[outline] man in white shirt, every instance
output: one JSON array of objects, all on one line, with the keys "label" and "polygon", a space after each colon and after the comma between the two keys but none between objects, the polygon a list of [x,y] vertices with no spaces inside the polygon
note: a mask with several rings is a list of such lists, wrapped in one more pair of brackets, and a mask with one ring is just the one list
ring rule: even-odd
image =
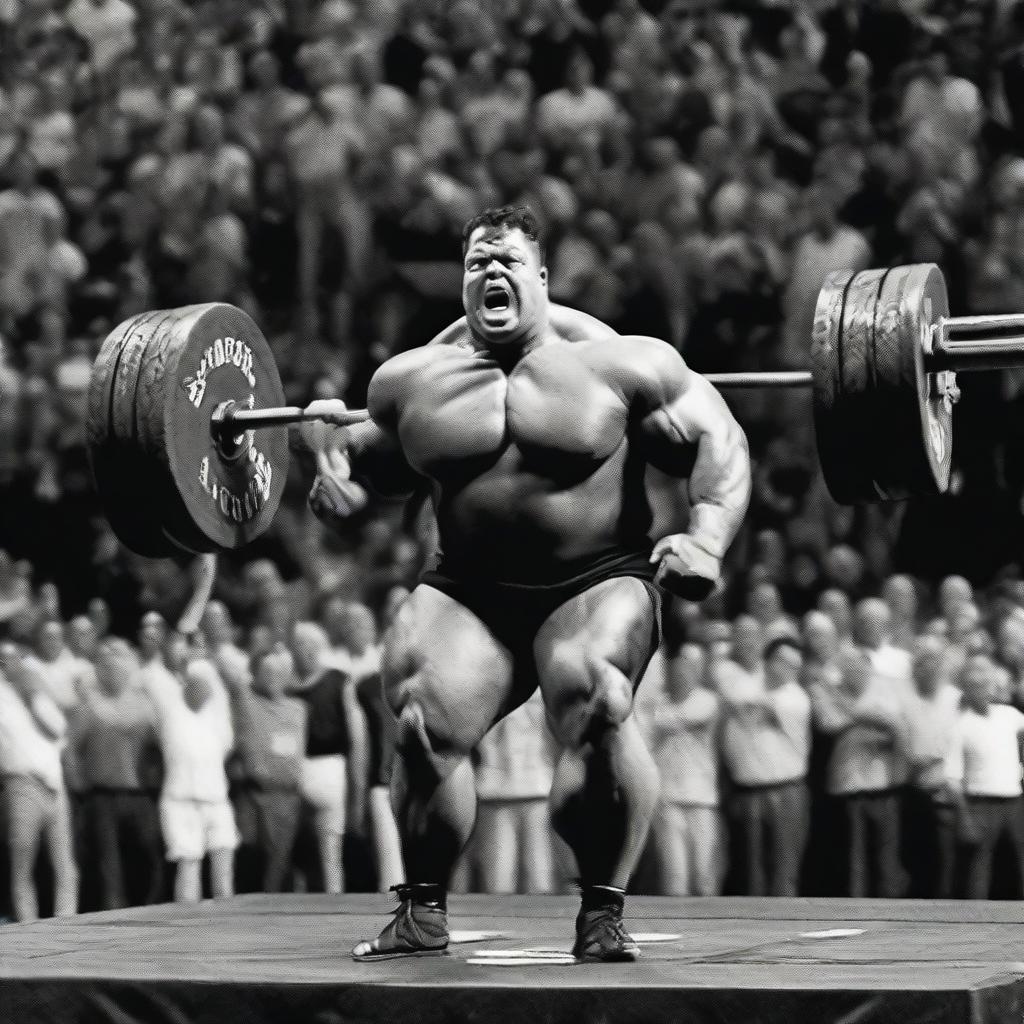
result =
[{"label": "man in white shirt", "polygon": [[618,108],[612,96],[606,91],[593,85],[593,65],[586,53],[580,49],[571,57],[566,67],[565,86],[541,97],[536,106],[536,127],[548,147],[558,150],[564,149],[571,141],[587,141],[593,146],[599,146],[605,139],[613,126],[618,115]]},{"label": "man in white shirt", "polygon": [[77,913],[79,875],[74,857],[71,812],[64,781],[61,756],[66,730],[66,719],[56,704],[40,687],[37,676],[26,667],[24,652],[16,645],[4,642],[0,647],[0,762],[6,842],[10,852],[10,880],[14,915],[20,923],[38,918],[38,898],[33,874],[40,842],[45,841],[55,881],[54,916],[68,916]]},{"label": "man in white shirt", "polygon": [[[734,784],[733,809],[744,852],[747,895],[796,896],[807,835],[808,801],[806,778],[810,748],[810,700],[798,681],[803,659],[802,648],[794,639],[783,636],[769,642],[764,653],[764,678],[760,686],[752,674],[744,681],[735,678],[719,688],[723,703],[724,724],[723,745],[725,765]],[[724,663],[715,670],[719,675],[730,663]]]},{"label": "man in white shirt", "polygon": [[991,703],[993,664],[986,655],[976,654],[966,660],[959,679],[964,705],[959,715],[951,754],[946,766],[946,779],[959,798],[962,837],[972,846],[968,867],[967,896],[973,899],[988,899],[990,894],[993,853],[1000,838],[1005,835],[1012,841],[1019,874],[1024,885],[1024,809],[1022,805],[1020,742],[1024,729],[1024,714],[1012,706]]},{"label": "man in white shirt", "polygon": [[160,819],[169,861],[176,862],[175,901],[196,902],[202,897],[201,868],[204,857],[209,854],[211,886],[215,898],[232,896],[234,887],[233,859],[239,840],[233,809],[229,801],[225,761],[235,742],[226,693],[213,665],[206,660],[185,660],[179,665],[176,658],[166,671],[179,675],[181,686],[177,693],[167,686],[147,686],[156,711],[158,737],[164,764],[164,778],[160,801]]},{"label": "man in white shirt", "polygon": [[909,697],[912,690],[912,661],[910,652],[892,644],[892,615],[886,602],[879,598],[870,597],[858,602],[854,610],[853,637],[855,643],[868,652],[874,674],[882,684],[888,684],[894,697],[901,699]]},{"label": "man in white shirt", "polygon": [[843,679],[839,687],[816,686],[811,690],[816,727],[837,739],[828,765],[827,793],[841,803],[849,831],[848,894],[857,897],[871,895],[894,898],[901,894],[904,882],[900,858],[900,792],[906,777],[905,759],[896,751],[906,712],[906,701],[894,697],[889,680],[876,672],[870,650],[859,647],[846,650],[839,661]]},{"label": "man in white shirt", "polygon": [[718,762],[721,713],[721,698],[704,684],[706,657],[702,648],[694,643],[684,643],[666,660],[666,698],[654,713],[652,751],[661,779],[661,802],[651,827],[662,875],[661,894],[711,896],[720,894],[723,871],[723,850],[719,798]]},{"label": "man in white shirt", "polygon": [[34,650],[25,656],[26,666],[39,680],[45,692],[66,715],[73,710],[77,702],[77,688],[80,682],[86,682],[91,675],[65,644],[63,623],[55,620],[46,620],[37,627]]},{"label": "man in white shirt", "polygon": [[906,866],[910,875],[910,897],[915,898],[952,898],[956,847],[955,813],[946,778],[946,765],[954,750],[960,712],[961,692],[950,680],[950,667],[947,661],[947,644],[939,637],[924,635],[917,640],[914,650],[914,674],[915,694],[906,707],[904,746],[910,772],[904,803],[906,850]]}]

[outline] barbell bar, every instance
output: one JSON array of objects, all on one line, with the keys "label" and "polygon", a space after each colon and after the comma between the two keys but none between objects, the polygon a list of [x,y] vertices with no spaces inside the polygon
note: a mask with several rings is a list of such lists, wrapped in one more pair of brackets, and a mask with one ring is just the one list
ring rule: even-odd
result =
[{"label": "barbell bar", "polygon": [[[89,455],[99,494],[114,531],[131,550],[155,557],[238,548],[252,541],[269,526],[283,493],[288,461],[287,425],[314,419],[346,425],[366,421],[368,412],[317,402],[315,408],[285,405],[283,389],[270,348],[255,322],[241,310],[221,302],[139,314],[116,327],[103,343],[92,374],[89,397]],[[812,388],[819,455],[829,492],[841,503],[855,503],[940,493],[948,488],[957,372],[1024,367],[1024,314],[950,317],[943,273],[932,263],[830,275],[821,289],[815,310],[809,370],[712,373],[705,377],[718,388]]]}]

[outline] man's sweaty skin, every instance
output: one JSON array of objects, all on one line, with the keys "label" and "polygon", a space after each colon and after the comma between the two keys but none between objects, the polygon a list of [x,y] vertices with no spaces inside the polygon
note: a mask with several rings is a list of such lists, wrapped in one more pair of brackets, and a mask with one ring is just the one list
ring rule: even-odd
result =
[{"label": "man's sweaty skin", "polygon": [[[719,394],[668,345],[652,338],[619,336],[585,315],[550,307],[540,247],[518,226],[484,224],[471,232],[465,257],[463,301],[468,316],[426,346],[400,354],[377,370],[369,389],[370,421],[350,428],[329,428],[320,439],[321,478],[310,499],[320,516],[344,515],[365,500],[348,471],[381,494],[407,495],[425,478],[431,486],[445,573],[459,585],[513,583],[550,585],[611,553],[648,552],[651,517],[643,481],[648,463],[687,480],[692,511],[687,532],[660,539],[649,556],[654,563],[671,551],[708,590],[718,577],[720,561],[743,519],[751,487],[746,439]],[[655,768],[631,713],[633,693],[653,650],[657,611],[647,584],[636,574],[604,578],[554,608],[532,636],[516,640],[515,652],[497,639],[494,628],[445,590],[421,583],[402,607],[385,640],[382,681],[400,733],[392,789],[409,882],[446,886],[452,866],[474,827],[475,791],[469,755],[492,724],[540,687],[561,752],[551,796],[553,824],[574,851],[584,886],[625,888],[645,841],[658,787]],[[378,941],[357,946],[356,956],[379,953],[395,942],[386,929]]]}]

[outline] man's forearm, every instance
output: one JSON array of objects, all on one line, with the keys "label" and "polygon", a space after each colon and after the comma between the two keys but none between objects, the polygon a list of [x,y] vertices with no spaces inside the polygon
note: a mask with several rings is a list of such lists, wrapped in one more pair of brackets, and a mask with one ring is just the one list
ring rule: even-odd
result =
[{"label": "man's forearm", "polygon": [[413,470],[406,461],[396,438],[392,438],[371,421],[349,428],[347,453],[351,464],[353,478],[368,487],[378,496],[398,499],[410,496],[422,481],[422,477]]}]

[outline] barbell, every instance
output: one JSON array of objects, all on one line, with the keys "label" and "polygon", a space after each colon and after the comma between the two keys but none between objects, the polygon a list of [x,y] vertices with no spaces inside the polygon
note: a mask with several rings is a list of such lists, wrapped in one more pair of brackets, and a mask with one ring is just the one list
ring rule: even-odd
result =
[{"label": "barbell", "polygon": [[[316,410],[285,406],[281,380],[267,341],[253,320],[241,309],[221,302],[143,313],[124,321],[106,337],[95,362],[89,389],[88,452],[97,490],[113,531],[128,548],[144,556],[163,557],[244,547],[267,529],[280,503],[288,470],[287,425],[315,418],[346,425],[368,419],[368,412],[318,404]],[[944,276],[933,263],[831,274],[820,291],[815,310],[809,371],[707,374],[708,381],[721,388],[812,387],[819,457],[828,489],[838,502],[850,504],[940,493],[948,489],[952,448],[952,409],[957,399],[956,372],[1024,366],[1024,315],[950,317]]]}]

